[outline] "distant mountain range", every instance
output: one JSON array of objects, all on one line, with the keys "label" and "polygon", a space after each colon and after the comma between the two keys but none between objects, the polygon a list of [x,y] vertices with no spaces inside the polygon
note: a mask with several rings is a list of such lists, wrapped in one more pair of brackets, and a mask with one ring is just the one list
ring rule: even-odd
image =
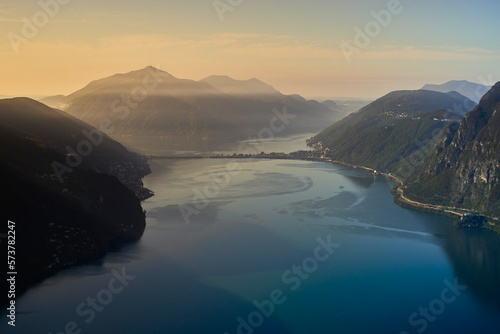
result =
[{"label": "distant mountain range", "polygon": [[341,113],[344,112],[343,110],[335,101],[331,100],[325,100],[327,101],[323,101],[322,104],[328,107],[330,110]]},{"label": "distant mountain range", "polygon": [[329,127],[309,140],[309,144],[329,150],[328,154],[335,160],[357,165],[361,165],[381,170],[397,171],[399,162],[435,136],[451,122],[458,122],[475,104],[471,101],[457,93],[443,93],[421,90],[415,91],[399,91],[393,92],[377,100]]},{"label": "distant mountain range", "polygon": [[[96,127],[101,126],[104,119],[113,124],[113,131],[109,134],[115,137],[133,135],[179,139],[227,141],[242,140],[257,136],[259,132],[272,126],[273,136],[279,136],[320,131],[326,123],[332,123],[343,117],[343,115],[314,100],[307,100],[297,95],[284,95],[269,85],[256,79],[244,80],[235,80],[226,76],[211,76],[199,81],[176,78],[168,73],[152,67],[148,67],[143,69],[124,74],[118,74],[92,82],[82,89],[68,96],[58,96],[46,98],[40,101],[56,107],[62,108],[68,113]],[[276,121],[277,113],[291,116],[279,117]]]},{"label": "distant mountain range", "polygon": [[459,81],[450,81],[440,85],[429,84],[425,85],[422,89],[436,91],[446,93],[454,91],[457,92],[475,102],[478,103],[482,96],[486,94],[491,88],[491,86],[488,86],[471,82],[464,80]]},{"label": "distant mountain range", "polygon": [[[0,183],[3,189],[0,196],[0,207],[4,221],[10,220],[16,223],[16,262],[19,273],[16,289],[18,294],[26,290],[28,286],[69,266],[98,258],[112,246],[124,241],[134,241],[140,238],[145,228],[145,216],[138,197],[148,192],[142,186],[141,178],[150,172],[144,158],[128,151],[121,145],[105,135],[97,133],[96,129],[69,115],[27,98],[0,100]],[[1,224],[0,233],[6,233],[7,224]]]},{"label": "distant mountain range", "polygon": [[448,127],[446,133],[438,142],[433,153],[408,179],[404,195],[411,199],[423,202],[472,209],[477,212],[491,216],[500,217],[500,81],[481,99],[479,104],[458,123]]}]

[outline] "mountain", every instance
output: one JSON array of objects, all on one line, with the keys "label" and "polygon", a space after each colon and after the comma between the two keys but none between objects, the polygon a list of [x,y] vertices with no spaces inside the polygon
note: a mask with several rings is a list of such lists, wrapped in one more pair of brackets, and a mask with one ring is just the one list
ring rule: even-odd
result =
[{"label": "mountain", "polygon": [[103,121],[112,124],[112,131],[107,132],[115,138],[133,135],[185,140],[189,139],[226,142],[247,139],[273,126],[273,135],[278,136],[319,131],[326,122],[330,123],[340,118],[337,114],[318,102],[281,94],[270,86],[256,79],[241,81],[221,76],[212,76],[199,81],[176,78],[168,73],[152,67],[148,67],[143,69],[124,74],[118,74],[92,82],[82,89],[62,99],[55,99],[60,104],[68,105],[66,112],[96,127],[102,127]]},{"label": "mountain", "polygon": [[342,110],[341,108],[335,101],[331,100],[327,100],[322,102],[322,104],[326,106],[333,111],[337,111],[338,112]]},{"label": "mountain", "polygon": [[338,113],[345,113],[345,112],[335,101],[331,100],[327,100],[322,102],[321,103],[332,111]]},{"label": "mountain", "polygon": [[144,157],[128,151],[125,147],[91,126],[64,112],[49,107],[39,102],[26,98],[0,99],[0,126],[3,131],[8,131],[17,137],[29,140],[44,148],[48,148],[60,154],[69,155],[58,168],[60,178],[64,180],[71,176],[71,170],[75,164],[80,165],[84,168],[116,176],[122,182],[142,198],[148,195],[149,191],[143,188],[141,179],[150,172],[149,168]]},{"label": "mountain", "polygon": [[67,96],[61,95],[57,95],[55,96],[51,96],[39,99],[39,103],[40,102],[48,106],[50,106],[54,108],[63,110],[67,108],[69,106],[64,102]]},{"label": "mountain", "polygon": [[201,80],[201,82],[205,82],[209,84],[219,90],[227,94],[234,95],[263,95],[278,96],[282,94],[271,86],[255,78],[248,80],[236,80],[231,78],[227,76],[217,76],[213,75],[215,76],[210,76]]},{"label": "mountain", "polygon": [[478,103],[482,96],[487,93],[491,86],[487,86],[480,84],[475,83],[464,80],[460,81],[450,81],[440,85],[428,84],[421,89],[426,90],[430,90],[445,93],[455,91],[475,102]]},{"label": "mountain", "polygon": [[[380,170],[395,172],[400,168],[399,161],[410,155],[424,145],[450,123],[456,122],[464,116],[468,108],[472,108],[475,104],[461,95],[440,93],[431,91],[418,90],[416,91],[399,91],[393,92],[373,102],[329,127],[308,141],[310,145],[327,150],[327,154],[335,160],[357,165],[361,165]],[[463,104],[466,99],[467,103]]]},{"label": "mountain", "polygon": [[408,178],[404,192],[406,197],[420,202],[471,209],[479,213],[490,216],[500,217],[500,81],[482,98],[477,106],[458,124],[448,127],[444,136],[439,140],[433,153],[419,169]]},{"label": "mountain", "polygon": [[[16,269],[20,273],[16,281],[16,294],[19,295],[32,285],[64,268],[99,258],[107,251],[120,243],[139,240],[145,228],[145,215],[135,194],[115,177],[97,171],[113,164],[126,176],[128,166],[139,169],[133,175],[145,173],[145,168],[140,159],[106,136],[102,136],[102,143],[93,147],[93,153],[86,155],[81,163],[77,164],[77,154],[65,151],[67,146],[84,148],[84,141],[92,142],[83,132],[95,134],[97,130],[60,111],[52,109],[38,102],[25,98],[0,100],[0,183],[2,187],[0,198],[0,209],[4,222],[11,221],[15,222],[16,250]],[[55,163],[72,169],[60,179],[53,167]],[[0,226],[0,234],[7,234],[7,223]],[[92,138],[98,143],[96,135]]]}]

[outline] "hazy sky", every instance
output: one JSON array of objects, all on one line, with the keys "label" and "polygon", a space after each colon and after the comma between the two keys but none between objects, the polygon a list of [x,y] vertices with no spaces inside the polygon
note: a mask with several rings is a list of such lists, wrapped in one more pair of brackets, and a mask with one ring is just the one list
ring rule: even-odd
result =
[{"label": "hazy sky", "polygon": [[[500,80],[500,19],[500,0],[401,0],[398,7],[397,0],[221,0],[217,4],[232,9],[218,13],[211,0],[0,0],[0,25],[2,34],[0,45],[0,95],[26,96],[68,94],[83,87],[92,80],[153,65],[178,77],[198,80],[213,74],[225,74],[237,79],[259,78],[285,93],[296,93],[307,96],[343,96],[375,98],[396,89],[417,89],[426,83],[441,83],[454,79],[465,79],[476,82]],[[349,64],[340,47],[343,42],[354,50]],[[365,33],[368,27],[368,40],[361,38],[354,42],[356,26]],[[382,10],[391,16],[382,15],[382,24],[376,22],[371,13]],[[39,2],[48,4],[45,15]],[[35,31],[28,26],[34,23],[38,26]]]}]

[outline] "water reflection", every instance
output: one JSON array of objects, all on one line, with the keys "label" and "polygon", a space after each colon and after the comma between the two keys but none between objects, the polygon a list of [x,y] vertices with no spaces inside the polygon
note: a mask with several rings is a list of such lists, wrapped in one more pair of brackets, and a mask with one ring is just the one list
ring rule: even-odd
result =
[{"label": "water reflection", "polygon": [[90,333],[237,333],[237,317],[246,317],[256,309],[252,301],[268,299],[272,289],[287,289],[282,280],[283,272],[308,260],[316,246],[316,237],[331,235],[341,246],[334,256],[320,265],[295,293],[287,295],[287,301],[254,333],[398,333],[409,328],[408,316],[440,295],[443,279],[453,280],[456,275],[461,284],[467,284],[469,288],[426,332],[439,334],[455,332],[496,333],[499,323],[500,236],[484,231],[453,228],[451,218],[404,209],[394,204],[390,191],[391,183],[384,178],[371,176],[362,171],[325,163],[266,161],[238,161],[242,171],[196,215],[191,216],[191,224],[186,224],[178,206],[192,204],[193,188],[203,189],[213,172],[224,171],[226,161],[204,159],[200,161],[152,162],[154,173],[146,178],[146,185],[156,192],[156,196],[143,203],[148,211],[148,227],[142,240],[106,257],[102,267],[75,267],[75,275],[61,275],[54,285],[41,286],[20,301],[20,311],[40,313],[22,315],[23,333],[53,332],[75,316],[75,306],[89,296],[93,296],[109,283],[109,270],[126,266],[128,272],[138,278],[96,321],[83,329]]},{"label": "water reflection", "polygon": [[356,185],[367,189],[370,188],[375,181],[376,180],[376,176],[372,176],[368,177],[365,175],[361,176],[351,175],[348,175],[348,174],[344,176],[354,184]]},{"label": "water reflection", "polygon": [[500,309],[500,236],[494,232],[451,227],[445,240],[445,249],[456,273],[461,281],[468,285],[471,292],[472,292],[485,303]]}]

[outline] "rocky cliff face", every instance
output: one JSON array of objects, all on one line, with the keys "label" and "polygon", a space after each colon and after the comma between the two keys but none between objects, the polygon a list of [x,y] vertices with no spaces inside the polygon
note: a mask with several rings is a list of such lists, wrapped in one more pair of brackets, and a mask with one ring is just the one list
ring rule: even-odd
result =
[{"label": "rocky cliff face", "polygon": [[500,218],[500,81],[482,98],[480,102],[460,123],[458,127],[450,126],[436,147],[434,154],[430,156],[426,163],[407,179],[407,188],[404,194],[410,198],[421,202],[452,206],[471,209],[483,214]]}]

